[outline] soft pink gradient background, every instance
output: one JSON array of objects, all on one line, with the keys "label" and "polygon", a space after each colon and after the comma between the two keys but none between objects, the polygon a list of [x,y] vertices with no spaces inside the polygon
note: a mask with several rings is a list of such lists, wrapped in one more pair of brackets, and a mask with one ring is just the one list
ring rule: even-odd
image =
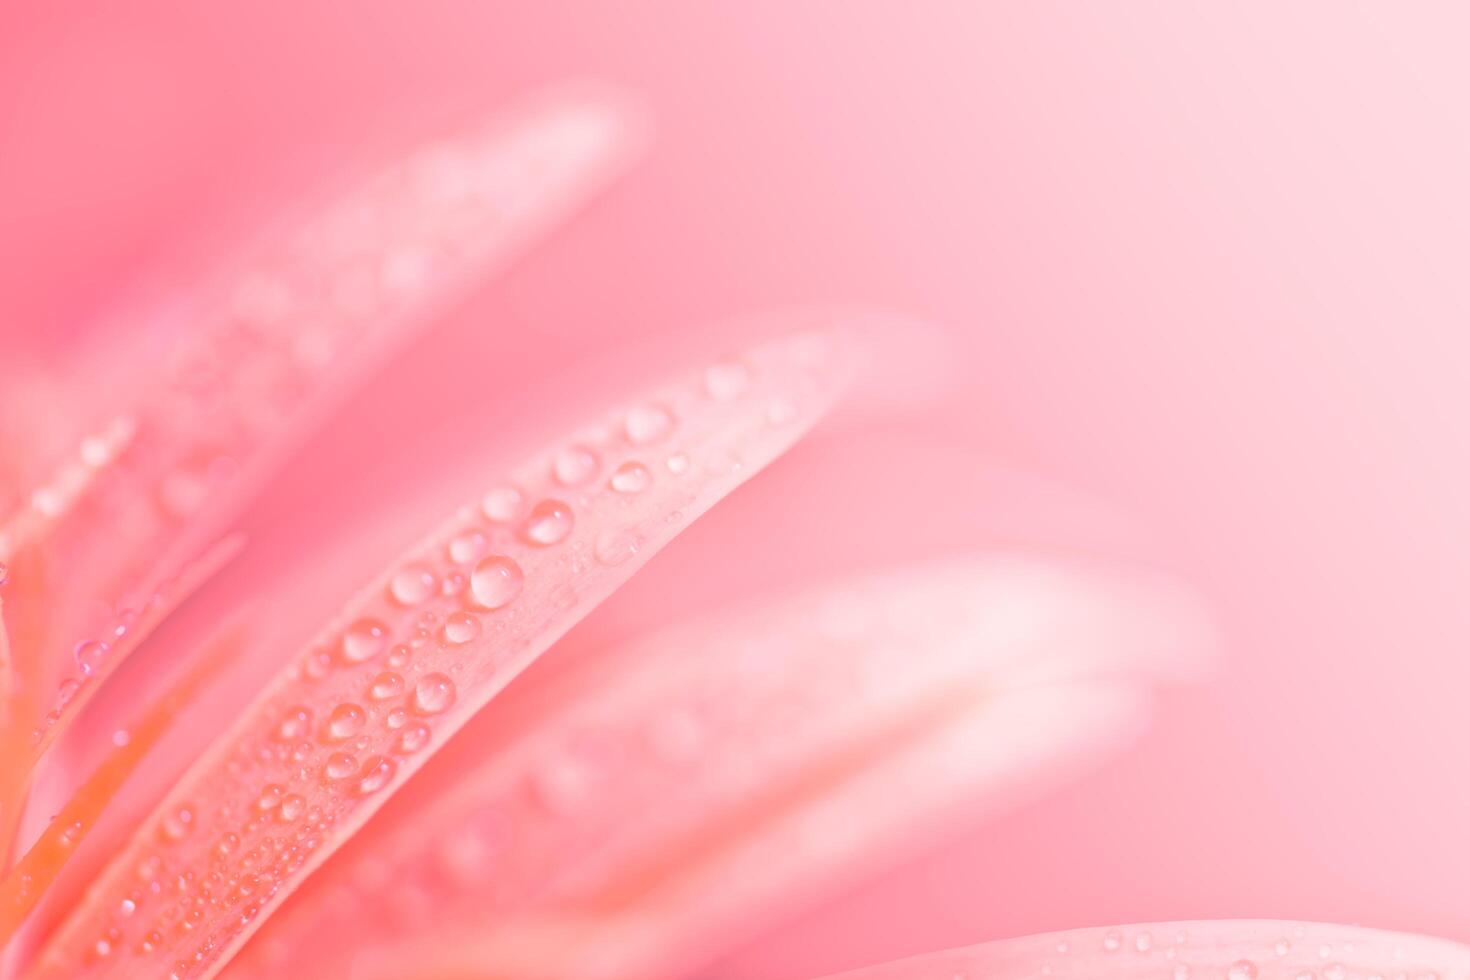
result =
[{"label": "soft pink gradient background", "polygon": [[[952,331],[964,385],[873,430],[837,429],[733,499],[600,614],[605,631],[789,577],[994,541],[1049,542],[1164,561],[1207,592],[1228,634],[1224,667],[1210,688],[1170,698],[1146,743],[1101,771],[755,944],[714,971],[722,977],[799,976],[936,947],[1053,928],[1163,918],[1265,916],[1354,921],[1470,939],[1466,689],[1470,679],[1467,262],[1470,243],[1469,21],[1452,5],[1271,4],[987,5],[965,3],[545,3],[271,0],[236,3],[8,3],[0,26],[0,351],[59,349],[103,315],[136,280],[202,262],[272,201],[548,80],[592,74],[645,95],[662,127],[651,158],[594,209],[442,326],[350,410],[249,515],[252,549],[189,613],[203,619],[301,549],[359,537],[376,509],[432,493],[434,471],[460,472],[531,379],[640,346],[720,346],[727,338],[701,325],[738,310],[816,299],[865,301],[927,317]],[[760,544],[786,539],[795,549],[773,570]],[[1042,474],[1076,494],[1008,474],[1011,468]]]}]

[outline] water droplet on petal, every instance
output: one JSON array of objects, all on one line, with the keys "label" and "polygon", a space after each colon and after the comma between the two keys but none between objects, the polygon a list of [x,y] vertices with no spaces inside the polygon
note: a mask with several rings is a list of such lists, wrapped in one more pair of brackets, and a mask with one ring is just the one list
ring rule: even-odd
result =
[{"label": "water droplet on petal", "polygon": [[687,454],[681,452],[670,455],[666,461],[666,468],[674,475],[681,475],[688,471],[690,464],[690,460]]},{"label": "water droplet on petal", "polygon": [[1104,935],[1102,942],[1103,949],[1108,952],[1116,952],[1121,948],[1123,939],[1121,933],[1114,931],[1110,931]]},{"label": "water droplet on petal", "polygon": [[352,755],[344,753],[333,753],[327,760],[324,766],[323,771],[327,778],[331,780],[338,780],[346,778],[357,771],[357,761]]},{"label": "water droplet on petal", "polygon": [[558,482],[565,486],[575,486],[587,482],[596,472],[600,464],[599,458],[590,448],[580,445],[573,445],[562,450],[555,456],[552,469],[553,475]]},{"label": "water droplet on petal", "polygon": [[401,694],[405,688],[404,678],[399,673],[384,671],[375,677],[369,689],[369,697],[375,701],[383,701],[391,699]]},{"label": "water droplet on petal", "polygon": [[529,543],[540,546],[550,546],[563,540],[570,534],[574,522],[573,513],[569,505],[559,500],[549,499],[540,502],[532,509],[522,528],[522,535]]},{"label": "water droplet on petal", "polygon": [[304,737],[310,732],[312,715],[309,710],[303,707],[296,707],[287,710],[274,733],[274,738],[281,742],[293,742]]},{"label": "water droplet on petal", "polygon": [[186,837],[193,830],[195,823],[195,817],[193,809],[187,805],[182,805],[164,815],[159,826],[159,835],[162,840],[168,843],[178,842]]},{"label": "water droplet on petal", "polygon": [[427,674],[416,683],[413,698],[413,708],[418,714],[427,716],[439,714],[448,709],[455,702],[456,690],[453,681],[442,673]]},{"label": "water droplet on petal", "polygon": [[471,575],[470,588],[474,601],[485,609],[498,609],[507,605],[519,595],[524,586],[524,576],[519,564],[509,557],[493,556],[480,561]]},{"label": "water droplet on petal", "polygon": [[707,369],[704,380],[707,393],[717,401],[728,401],[737,397],[747,389],[749,381],[749,370],[742,362],[732,360],[719,362]]},{"label": "water droplet on petal", "polygon": [[362,619],[351,625],[344,634],[341,649],[344,661],[350,664],[360,663],[379,655],[388,644],[388,629],[382,622],[370,619]]},{"label": "water droplet on petal", "polygon": [[461,645],[471,642],[480,635],[480,623],[476,618],[466,613],[460,612],[449,616],[441,630],[441,636],[444,642],[453,645]]},{"label": "water droplet on petal", "polygon": [[357,795],[369,795],[380,790],[388,784],[396,771],[396,764],[392,759],[382,756],[374,756],[365,761],[359,778],[352,791]]},{"label": "water droplet on petal", "polygon": [[329,717],[325,736],[328,741],[344,741],[359,732],[365,723],[367,716],[361,707],[352,703],[343,703],[334,708]]},{"label": "water droplet on petal", "polygon": [[85,674],[91,674],[100,668],[109,649],[105,644],[95,641],[87,641],[80,644],[75,648],[74,657],[79,669]]},{"label": "water droplet on petal", "polygon": [[473,530],[458,535],[451,539],[447,549],[450,560],[457,564],[467,565],[473,563],[484,555],[488,549],[489,543],[487,538],[483,532]]},{"label": "water droplet on petal", "polygon": [[796,408],[790,401],[783,398],[775,400],[767,408],[767,419],[770,424],[777,426],[782,426],[791,422],[796,418],[797,412]]},{"label": "water droplet on petal", "polygon": [[255,801],[254,806],[257,811],[265,812],[279,806],[284,795],[284,788],[277,784],[267,784],[263,789]]},{"label": "water droplet on petal", "polygon": [[505,486],[492,489],[483,496],[481,503],[481,509],[486,519],[496,523],[508,523],[514,520],[519,514],[524,502],[523,494],[514,487]]},{"label": "water droplet on petal", "polygon": [[1228,980],[1257,980],[1259,973],[1257,966],[1251,960],[1240,960],[1230,965],[1227,975]]},{"label": "water droplet on petal", "polygon": [[428,743],[431,736],[431,729],[423,723],[416,723],[402,730],[395,744],[395,750],[401,754],[412,754],[424,748]]},{"label": "water droplet on petal", "polygon": [[636,533],[624,529],[607,531],[598,537],[595,550],[597,559],[604,564],[611,566],[620,565],[636,555],[641,548],[642,540]]},{"label": "water droplet on petal", "polygon": [[305,808],[305,800],[300,795],[290,794],[283,798],[276,814],[276,819],[283,823],[288,823],[297,819]]},{"label": "water droplet on petal", "polygon": [[629,441],[636,445],[643,445],[655,442],[667,436],[673,428],[674,418],[668,409],[660,405],[644,405],[632,409],[625,418],[624,425],[625,432]]},{"label": "water droplet on petal", "polygon": [[629,461],[622,464],[614,473],[610,481],[611,488],[622,494],[634,494],[642,492],[650,486],[652,477],[648,468],[638,461]]},{"label": "water droplet on petal", "polygon": [[390,581],[389,590],[391,598],[401,605],[409,607],[417,606],[433,596],[438,586],[437,578],[427,566],[414,564],[405,567],[394,574]]},{"label": "water droplet on petal", "polygon": [[389,729],[395,730],[401,728],[406,722],[408,718],[407,711],[401,708],[397,708],[390,711],[385,719],[385,723]]}]

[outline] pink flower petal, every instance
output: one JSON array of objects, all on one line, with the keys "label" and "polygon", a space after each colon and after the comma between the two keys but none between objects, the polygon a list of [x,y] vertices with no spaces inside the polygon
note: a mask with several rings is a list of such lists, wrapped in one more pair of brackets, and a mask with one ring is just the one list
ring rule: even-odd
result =
[{"label": "pink flower petal", "polygon": [[[723,402],[709,396],[703,373],[654,393],[544,454],[493,487],[367,587],[180,782],[107,869],[49,943],[34,971],[37,976],[208,976],[217,970],[303,878],[355,831],[443,741],[539,654],[699,514],[790,445],[829,406],[857,368],[855,345],[845,332],[834,331],[770,344],[744,353],[752,381],[741,398]],[[632,496],[610,485],[611,476],[634,460],[660,472],[644,491]],[[573,473],[560,464],[570,446],[596,460]],[[193,815],[184,834],[170,832],[186,807]],[[668,418],[650,426],[650,411]],[[690,465],[669,468],[676,456]]]},{"label": "pink flower petal", "polygon": [[1149,924],[1051,933],[943,951],[840,974],[841,980],[952,980],[957,977],[996,980],[1047,977],[1057,980],[1463,980],[1470,975],[1470,947],[1439,939],[1349,926],[1281,921],[1224,920]]},{"label": "pink flower petal", "polygon": [[462,972],[523,977],[646,977],[678,975],[757,929],[942,833],[957,819],[1034,792],[1138,728],[1145,677],[1194,669],[1208,636],[1191,601],[1171,586],[1137,574],[1004,556],[893,572],[697,622],[591,661],[576,672],[531,678],[452,746],[435,770],[456,777],[417,783],[303,889],[243,954],[240,972],[397,977]]},{"label": "pink flower petal", "polygon": [[[639,120],[619,98],[585,88],[544,96],[488,124],[427,148],[281,229],[232,270],[153,326],[131,328],[103,367],[78,365],[67,410],[96,420],[95,427],[7,512],[0,512],[0,564],[9,565],[11,625],[26,642],[13,642],[0,694],[9,694],[6,759],[38,755],[163,615],[196,585],[187,571],[288,452],[296,448],[319,420],[446,306],[567,214],[625,164],[638,141]],[[8,766],[0,806],[11,823],[29,765]]]}]

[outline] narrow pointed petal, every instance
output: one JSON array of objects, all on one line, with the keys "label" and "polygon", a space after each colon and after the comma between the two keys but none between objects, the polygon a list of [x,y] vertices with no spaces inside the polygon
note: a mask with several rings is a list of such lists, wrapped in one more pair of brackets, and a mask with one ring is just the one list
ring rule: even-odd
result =
[{"label": "narrow pointed petal", "polygon": [[25,646],[12,642],[13,675],[5,680],[19,707],[43,733],[82,706],[145,630],[133,618],[184,565],[206,550],[271,471],[334,406],[457,297],[568,213],[625,164],[638,141],[638,118],[615,96],[589,88],[556,93],[419,152],[281,229],[214,282],[163,314],[140,319],[108,355],[77,366],[69,407],[93,419],[94,429],[0,520],[0,562],[12,565],[13,617],[36,622]]},{"label": "narrow pointed petal", "polygon": [[952,980],[956,978],[1019,980],[1043,976],[1063,980],[1406,980],[1466,980],[1470,975],[1470,947],[1434,938],[1341,925],[1263,920],[1223,920],[1149,924],[1051,933],[938,952],[840,974],[840,980]]},{"label": "narrow pointed petal", "polygon": [[[829,407],[860,365],[856,344],[844,330],[766,344],[741,357],[741,390],[712,392],[707,371],[660,390],[527,464],[458,512],[435,534],[371,583],[182,779],[55,934],[32,971],[35,976],[209,977],[313,869],[352,834],[448,737],[527,665],[703,511],[790,445]],[[171,818],[188,809],[188,833],[171,833]]]},{"label": "narrow pointed petal", "polygon": [[441,761],[479,763],[439,797],[433,782],[416,785],[287,905],[240,959],[241,976],[282,971],[341,976],[648,977],[677,975],[843,882],[890,862],[953,820],[1033,792],[1138,727],[1147,677],[1194,672],[1209,636],[1195,605],[1175,587],[1134,573],[999,556],[893,572],[718,616],[645,639],[523,691],[476,725],[473,744]]},{"label": "narrow pointed petal", "polygon": [[231,630],[172,687],[127,727],[127,740],[114,748],[53,818],[47,829],[0,881],[0,937],[12,936],[64,867],[119,788],[137,768],[169,726],[178,711],[194,697],[201,687],[216,677],[227,661],[239,654],[245,645],[238,629]]}]

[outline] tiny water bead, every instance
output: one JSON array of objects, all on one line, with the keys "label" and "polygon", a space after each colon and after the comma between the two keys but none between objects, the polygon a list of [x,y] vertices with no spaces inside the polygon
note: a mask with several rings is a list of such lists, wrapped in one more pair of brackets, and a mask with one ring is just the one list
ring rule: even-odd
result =
[{"label": "tiny water bead", "polygon": [[481,629],[478,619],[466,613],[460,612],[449,616],[441,630],[441,637],[445,643],[452,645],[461,645],[471,642],[479,636]]},{"label": "tiny water bead", "polygon": [[385,719],[385,723],[388,728],[392,730],[396,730],[402,728],[409,718],[406,710],[402,708],[395,708],[388,713]]},{"label": "tiny water bead", "polygon": [[389,588],[390,597],[398,604],[409,607],[417,606],[433,596],[438,586],[437,578],[429,568],[423,565],[414,564],[405,567],[396,572],[390,581]]},{"label": "tiny water bead", "polygon": [[670,473],[676,475],[682,475],[688,471],[690,464],[690,460],[687,454],[681,452],[675,453],[668,457],[665,464]]},{"label": "tiny water bead", "polygon": [[558,452],[553,461],[552,472],[555,479],[564,486],[576,486],[585,483],[594,476],[600,464],[599,458],[594,451],[584,445],[574,445],[565,448]]},{"label": "tiny water bead", "polygon": [[1230,965],[1227,975],[1228,980],[1256,980],[1259,976],[1259,971],[1255,963],[1249,960],[1240,960]]},{"label": "tiny water bead", "polygon": [[1110,931],[1104,935],[1102,942],[1103,949],[1108,952],[1115,952],[1122,948],[1123,938],[1120,932]]},{"label": "tiny water bead", "polygon": [[373,619],[362,619],[351,625],[344,634],[341,649],[344,661],[350,664],[360,663],[379,655],[387,646],[389,633],[387,627],[382,623]]},{"label": "tiny water bead", "polygon": [[415,687],[412,702],[413,710],[420,715],[429,716],[440,714],[454,704],[457,692],[453,681],[447,676],[441,673],[432,673],[420,678]]},{"label": "tiny water bead", "polygon": [[718,362],[706,370],[704,381],[705,390],[715,401],[728,401],[737,397],[745,391],[748,386],[750,378],[749,370],[743,363],[733,360]]},{"label": "tiny water bead", "polygon": [[522,493],[514,487],[505,486],[492,489],[483,495],[481,502],[481,510],[486,519],[494,523],[510,523],[520,514],[524,501]]},{"label": "tiny water bead", "polygon": [[486,558],[475,567],[470,580],[470,591],[475,603],[486,609],[499,609],[511,603],[523,591],[524,575],[518,563],[509,557],[496,555]]},{"label": "tiny water bead", "polygon": [[359,778],[352,791],[357,795],[369,795],[383,789],[391,780],[396,771],[396,764],[392,759],[385,756],[374,756],[364,762]]},{"label": "tiny water bead", "polygon": [[522,528],[522,535],[527,542],[539,546],[549,546],[561,542],[570,534],[574,523],[573,511],[568,504],[560,500],[548,499],[540,502],[531,510]]},{"label": "tiny water bead", "polygon": [[634,408],[625,416],[624,427],[625,433],[630,442],[636,445],[645,445],[663,439],[672,431],[674,421],[672,413],[664,407],[655,403]]},{"label": "tiny water bead", "polygon": [[193,808],[187,805],[181,805],[165,815],[160,822],[159,829],[159,836],[165,843],[175,843],[182,840],[191,833],[195,825],[195,816]]},{"label": "tiny water bead", "polygon": [[489,542],[484,532],[473,530],[457,535],[451,539],[448,545],[447,550],[450,560],[456,564],[467,565],[472,563],[484,556],[489,547]]},{"label": "tiny water bead", "polygon": [[636,461],[629,461],[622,464],[614,473],[610,481],[611,489],[624,494],[637,494],[648,488],[652,481],[651,473],[645,465]]},{"label": "tiny water bead", "polygon": [[595,552],[597,559],[602,563],[609,566],[621,565],[639,552],[642,542],[637,534],[628,530],[611,530],[600,535],[596,543]]},{"label": "tiny water bead", "polygon": [[344,703],[335,707],[329,716],[325,733],[326,740],[337,742],[344,741],[359,732],[365,724],[366,714],[361,707],[353,703]]},{"label": "tiny water bead", "polygon": [[369,689],[369,698],[375,701],[384,701],[397,697],[405,690],[405,679],[396,672],[386,671],[378,674],[374,679]]}]

